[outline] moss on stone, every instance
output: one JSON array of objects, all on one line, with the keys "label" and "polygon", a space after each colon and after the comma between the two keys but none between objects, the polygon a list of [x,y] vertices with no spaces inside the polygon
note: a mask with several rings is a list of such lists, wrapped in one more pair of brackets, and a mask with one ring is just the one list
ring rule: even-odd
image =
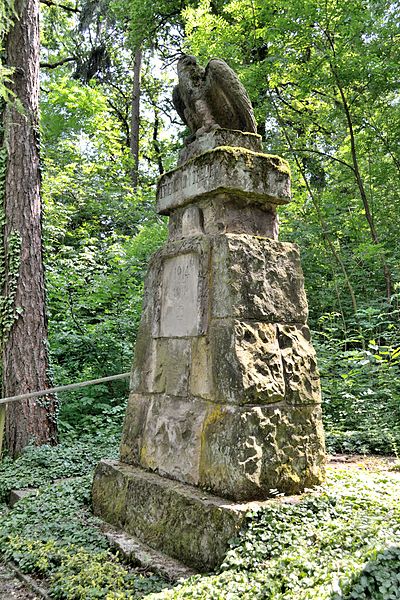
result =
[{"label": "moss on stone", "polygon": [[279,171],[291,177],[290,167],[287,161],[277,155],[263,153],[261,152],[256,152],[246,148],[237,146],[218,146],[208,150],[199,155],[197,155],[190,159],[182,165],[176,167],[159,176],[158,181],[159,182],[166,176],[168,176],[180,170],[185,166],[195,163],[201,164],[203,159],[207,158],[213,154],[223,153],[234,156],[237,159],[243,157],[248,160],[252,158],[259,157],[269,160],[274,167]]}]

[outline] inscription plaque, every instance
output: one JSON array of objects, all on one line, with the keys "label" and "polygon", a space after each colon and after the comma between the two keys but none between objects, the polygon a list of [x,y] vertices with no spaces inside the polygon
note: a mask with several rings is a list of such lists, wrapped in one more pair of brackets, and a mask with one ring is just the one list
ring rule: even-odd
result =
[{"label": "inscription plaque", "polygon": [[200,313],[198,301],[199,257],[194,252],[167,259],[164,263],[162,282],[161,313],[160,320],[160,337],[182,337],[199,335],[199,317]]}]

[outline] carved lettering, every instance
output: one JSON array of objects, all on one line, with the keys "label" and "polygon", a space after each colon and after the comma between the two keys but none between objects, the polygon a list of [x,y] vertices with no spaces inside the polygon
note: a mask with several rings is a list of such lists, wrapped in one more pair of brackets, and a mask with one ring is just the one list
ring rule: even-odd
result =
[{"label": "carved lettering", "polygon": [[160,336],[165,337],[181,337],[198,335],[199,321],[198,292],[199,259],[197,254],[191,253],[174,257],[166,260],[164,264],[162,283],[161,317],[160,326]]}]

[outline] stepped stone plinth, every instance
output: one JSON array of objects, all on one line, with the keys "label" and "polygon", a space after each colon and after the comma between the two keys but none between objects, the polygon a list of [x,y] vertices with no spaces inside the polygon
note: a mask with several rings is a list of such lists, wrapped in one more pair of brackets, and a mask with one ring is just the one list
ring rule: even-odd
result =
[{"label": "stepped stone plinth", "polygon": [[107,521],[200,571],[211,568],[222,560],[229,538],[233,536],[256,501],[266,501],[275,493],[295,494],[323,481],[325,460],[319,377],[307,322],[308,309],[297,245],[278,241],[277,207],[290,201],[290,174],[285,160],[261,153],[261,139],[255,134],[216,128],[196,137],[183,151],[176,169],[160,177],[157,192],[157,212],[169,215],[169,240],[151,259],[145,286],[143,309],[137,340],[119,462],[102,461],[96,470],[93,487],[94,511]]}]

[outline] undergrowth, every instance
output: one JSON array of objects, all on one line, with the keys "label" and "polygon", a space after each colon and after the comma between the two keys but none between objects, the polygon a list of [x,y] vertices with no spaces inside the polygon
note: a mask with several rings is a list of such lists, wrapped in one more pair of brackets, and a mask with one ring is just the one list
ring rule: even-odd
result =
[{"label": "undergrowth", "polygon": [[321,379],[323,400],[323,414],[327,445],[329,452],[388,454],[400,455],[400,332],[399,321],[400,312],[396,304],[390,311],[382,310],[377,307],[369,307],[358,312],[349,328],[344,331],[342,321],[337,313],[323,315],[319,320],[318,327],[313,336],[313,341],[316,348]]},{"label": "undergrowth", "polygon": [[117,458],[120,435],[113,432],[103,431],[100,435],[84,436],[63,442],[56,446],[43,446],[39,447],[31,446],[27,447],[16,461],[6,456],[0,463],[0,503],[6,499],[10,490],[14,489],[42,487],[59,479],[74,477],[90,474],[97,463],[101,458]]},{"label": "undergrowth", "polygon": [[51,597],[60,600],[84,600],[88,599],[131,600],[142,597],[153,591],[158,591],[166,585],[164,580],[150,573],[142,573],[123,564],[115,553],[111,551],[107,540],[99,528],[100,521],[92,515],[90,507],[90,494],[93,468],[100,458],[116,456],[115,438],[110,440],[105,435],[97,438],[76,441],[69,446],[65,444],[55,447],[27,448],[21,457],[13,463],[7,459],[0,466],[1,493],[3,502],[11,488],[40,485],[39,489],[21,500],[9,511],[4,504],[0,506],[0,553],[5,559],[14,561],[22,571],[45,577],[49,584]]},{"label": "undergrowth", "polygon": [[330,471],[328,483],[317,492],[306,496],[296,504],[274,503],[249,515],[246,529],[233,542],[219,573],[208,576],[197,576],[173,589],[149,596],[153,600],[207,599],[252,600],[395,600],[400,598],[400,508],[399,504],[400,482],[398,475]]},{"label": "undergrowth", "polygon": [[[112,457],[116,446],[101,446],[94,439],[92,447],[87,439],[58,452],[53,448],[29,449],[12,465],[7,460],[2,467],[3,497],[7,488],[18,482],[38,481],[43,472],[43,462],[47,465],[47,483],[36,492],[20,501],[12,510],[0,509],[0,552],[5,558],[14,560],[23,571],[44,576],[49,583],[52,597],[59,600],[103,599],[108,600],[131,600],[138,598],[165,600],[196,599],[259,600],[391,600],[400,599],[400,506],[398,500],[400,493],[399,473],[372,473],[365,471],[329,470],[327,485],[298,499],[296,503],[275,500],[248,515],[246,526],[233,541],[219,572],[208,575],[198,575],[173,587],[157,576],[128,567],[111,551],[90,510],[91,470],[99,455]],[[78,459],[73,448],[86,455],[83,472],[73,479],[50,484],[51,479],[59,477],[61,456],[66,455],[65,474],[78,472]]]}]

